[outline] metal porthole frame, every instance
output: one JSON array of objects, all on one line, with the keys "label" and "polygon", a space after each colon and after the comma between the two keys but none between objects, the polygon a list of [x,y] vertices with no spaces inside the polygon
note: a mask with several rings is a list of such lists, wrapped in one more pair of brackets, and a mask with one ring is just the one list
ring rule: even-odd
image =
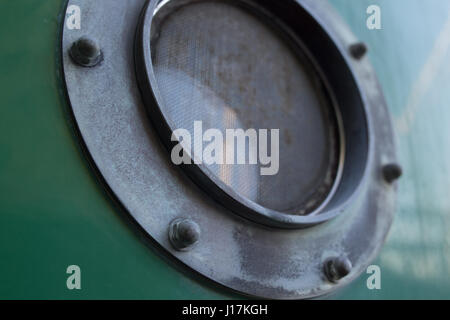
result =
[{"label": "metal porthole frame", "polygon": [[[331,293],[348,284],[360,275],[380,251],[393,219],[396,190],[394,180],[402,173],[396,162],[394,136],[390,116],[374,71],[365,53],[365,47],[360,44],[342,20],[325,0],[286,0],[300,6],[319,23],[338,49],[349,68],[360,93],[367,117],[368,148],[363,177],[357,185],[357,190],[332,218],[307,224],[308,228],[285,228],[284,224],[269,227],[262,221],[251,221],[236,214],[213,199],[171,162],[160,136],[149,118],[138,84],[135,61],[135,37],[144,8],[151,2],[144,0],[69,0],[67,5],[78,5],[84,14],[82,30],[63,29],[61,49],[65,85],[73,116],[83,144],[107,188],[148,235],[170,254],[201,275],[243,294],[266,298],[288,299],[311,298]],[[90,54],[92,59],[78,59],[80,52]]]}]

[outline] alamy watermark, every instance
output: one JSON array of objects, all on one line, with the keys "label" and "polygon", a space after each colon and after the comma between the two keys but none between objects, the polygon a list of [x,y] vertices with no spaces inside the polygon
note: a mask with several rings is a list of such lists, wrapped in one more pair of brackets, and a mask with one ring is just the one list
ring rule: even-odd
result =
[{"label": "alamy watermark", "polygon": [[66,23],[66,27],[70,30],[80,30],[81,28],[81,9],[79,6],[75,5],[71,5],[67,8],[66,13],[66,18],[67,16]]},{"label": "alamy watermark", "polygon": [[[81,8],[77,5],[70,5],[66,11],[66,27],[70,30],[81,30]],[[366,9],[366,14],[369,15],[366,21],[366,25],[369,30],[378,30],[382,29],[381,20],[381,10],[380,6],[376,5],[371,5]]]},{"label": "alamy watermark", "polygon": [[71,265],[67,267],[66,272],[66,273],[70,275],[67,279],[66,281],[66,285],[69,290],[81,290],[81,268],[77,265]]},{"label": "alamy watermark", "polygon": [[173,148],[171,154],[172,162],[177,165],[185,164],[228,165],[243,165],[247,164],[252,165],[260,165],[260,174],[264,176],[276,175],[279,170],[279,129],[249,129],[245,131],[242,129],[226,129],[224,133],[218,129],[209,129],[203,132],[203,125],[202,121],[194,121],[193,138],[187,129],[178,129],[173,132],[171,141],[178,142]]},{"label": "alamy watermark", "polygon": [[369,16],[366,21],[366,25],[369,30],[378,30],[382,29],[381,18],[381,10],[380,6],[376,5],[371,5],[367,8],[366,12]]},{"label": "alamy watermark", "polygon": [[368,289],[371,290],[381,290],[381,268],[377,265],[372,265],[367,268],[366,273],[371,275],[367,278],[366,284]]}]

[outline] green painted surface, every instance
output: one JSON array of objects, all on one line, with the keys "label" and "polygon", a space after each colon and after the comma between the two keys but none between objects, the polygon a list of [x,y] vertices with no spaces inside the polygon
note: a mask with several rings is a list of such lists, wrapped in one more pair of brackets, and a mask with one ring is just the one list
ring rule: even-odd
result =
[{"label": "green painted surface", "polygon": [[[405,172],[399,184],[398,210],[387,242],[376,264],[382,268],[382,290],[377,292],[367,290],[365,276],[342,296],[346,298],[425,299],[450,299],[450,103],[450,0],[385,0],[381,1],[361,0],[334,0],[333,2],[358,37],[367,42],[370,48],[370,57],[379,78],[395,122],[395,128],[398,136],[399,158]],[[382,10],[383,30],[373,31],[363,28],[365,19],[364,10],[371,4],[379,4]]]},{"label": "green painted surface", "polygon": [[[56,51],[58,28],[58,15],[61,9],[61,1],[51,0],[0,1],[0,38],[3,44],[0,53],[0,82],[1,90],[0,129],[0,298],[26,299],[97,298],[125,299],[158,298],[215,298],[220,296],[190,280],[161,259],[144,244],[122,216],[116,212],[87,167],[82,154],[77,147],[67,120],[56,69]],[[72,264],[80,265],[82,272],[82,291],[68,291],[66,285],[66,267]]]},{"label": "green painted surface", "polygon": [[[223,298],[231,296],[186,276],[148,247],[133,230],[124,217],[115,210],[89,170],[68,125],[64,100],[60,93],[60,83],[57,76],[56,49],[61,0],[2,0],[0,4],[0,175],[0,298],[24,299],[133,298]],[[336,297],[349,299],[410,298],[450,298],[450,160],[450,107],[450,0],[331,0],[358,36],[368,44],[371,58],[381,82],[396,124],[399,146],[399,157],[406,173],[401,181],[397,216],[386,245],[376,263],[382,268],[382,290],[368,291],[365,276]],[[370,31],[365,28],[366,9],[369,4],[378,4],[382,7],[383,30]],[[72,264],[80,265],[82,272],[82,291],[67,291],[65,268]]]}]

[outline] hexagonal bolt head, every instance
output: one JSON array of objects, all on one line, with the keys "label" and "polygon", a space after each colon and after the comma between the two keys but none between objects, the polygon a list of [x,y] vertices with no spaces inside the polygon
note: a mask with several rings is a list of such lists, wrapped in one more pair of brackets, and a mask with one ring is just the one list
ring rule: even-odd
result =
[{"label": "hexagonal bolt head", "polygon": [[390,164],[384,165],[382,170],[384,179],[387,181],[385,182],[391,183],[398,179],[402,176],[403,172],[402,168],[399,164],[394,163]]},{"label": "hexagonal bolt head", "polygon": [[173,247],[178,251],[187,251],[193,248],[198,242],[200,238],[201,232],[200,228],[197,223],[190,219],[179,218],[175,220],[170,224],[169,229],[169,239]]},{"label": "hexagonal bolt head", "polygon": [[337,257],[331,258],[326,260],[324,264],[323,269],[325,275],[330,282],[336,283],[340,280],[345,277],[351,272],[352,268],[352,263],[348,258],[344,257]]},{"label": "hexagonal bolt head", "polygon": [[352,56],[354,58],[358,60],[362,59],[366,54],[368,51],[368,49],[364,42],[360,42],[358,43],[352,44],[349,48],[350,53]]},{"label": "hexagonal bolt head", "polygon": [[69,52],[70,56],[75,63],[81,66],[86,67],[93,67],[99,64],[103,59],[103,54],[98,44],[93,40],[88,38],[82,37],[73,43],[71,47]]}]

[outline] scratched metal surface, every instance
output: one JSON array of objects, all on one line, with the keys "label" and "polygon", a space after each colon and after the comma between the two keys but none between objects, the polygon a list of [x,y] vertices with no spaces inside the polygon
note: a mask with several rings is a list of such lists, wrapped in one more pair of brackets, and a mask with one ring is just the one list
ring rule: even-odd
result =
[{"label": "scratched metal surface", "polygon": [[[140,240],[140,236],[119,216],[88,169],[81,153],[77,148],[66,120],[56,64],[56,41],[61,0],[18,0],[0,2],[0,38],[3,44],[0,53],[0,102],[0,298],[125,298],[231,298],[227,291],[188,277],[169,262],[163,260]],[[449,139],[450,111],[448,107],[450,96],[450,0],[330,0],[354,31],[370,47],[370,57],[378,75],[395,122],[398,135],[399,157],[406,173],[400,183],[397,215],[386,245],[376,263],[382,269],[382,290],[368,291],[365,275],[335,298],[450,298],[450,200],[448,188],[450,184]],[[370,31],[365,28],[365,8],[374,3],[381,4],[383,15],[383,31]],[[75,292],[65,288],[65,268],[70,264],[79,264],[83,271],[83,290]]]}]

